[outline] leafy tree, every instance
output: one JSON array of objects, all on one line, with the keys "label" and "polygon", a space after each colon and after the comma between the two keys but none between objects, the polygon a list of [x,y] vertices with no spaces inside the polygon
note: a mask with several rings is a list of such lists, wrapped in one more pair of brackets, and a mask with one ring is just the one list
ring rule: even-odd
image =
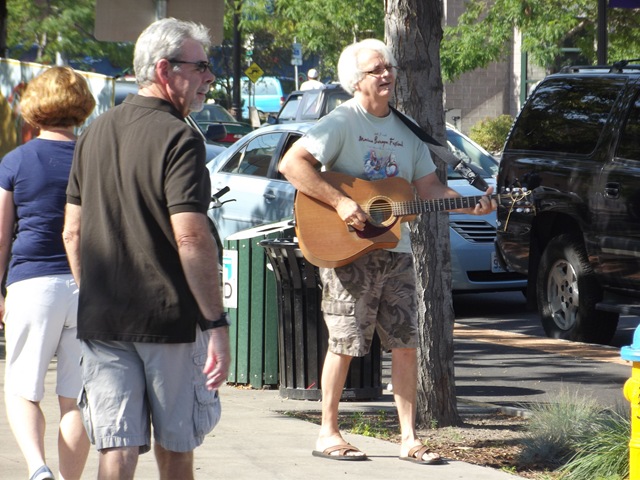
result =
[{"label": "leafy tree", "polygon": [[303,45],[303,55],[307,58],[317,55],[320,63],[317,67],[323,77],[336,78],[336,66],[339,55],[343,48],[355,38],[363,38],[367,36],[382,38],[384,30],[384,15],[382,2],[378,0],[363,0],[356,9],[351,3],[336,0],[227,0],[225,7],[225,32],[223,45],[213,53],[215,63],[221,74],[216,82],[223,93],[217,93],[222,104],[230,104],[231,89],[232,85],[229,79],[233,77],[232,45],[234,8],[240,8],[240,27],[242,39],[242,61],[245,66],[248,62],[246,55],[247,46],[251,37],[253,44],[251,60],[261,66],[267,75],[278,75],[290,68],[291,50],[294,39]]},{"label": "leafy tree", "polygon": [[[340,0],[256,0],[250,1],[244,0],[241,27],[244,34],[253,33],[255,37],[254,41],[260,45],[260,51],[270,52],[278,48],[286,50],[286,62],[289,63],[291,47],[294,38],[303,45],[303,56],[318,55],[321,62],[319,66],[322,75],[330,75],[334,74],[339,54],[345,46],[356,38],[371,36],[381,38],[384,31],[384,12],[380,0],[361,0],[355,9],[353,3]],[[258,49],[254,48],[255,55]]]},{"label": "leafy tree", "polygon": [[[459,17],[457,25],[446,28],[441,53],[443,77],[448,80],[453,80],[462,73],[487,66],[491,62],[505,59],[511,52],[511,42],[516,28],[523,34],[522,47],[534,64],[552,70],[560,68],[561,48],[566,47],[579,48],[581,57],[589,64],[595,63],[596,55],[597,2],[590,0],[577,0],[570,2],[559,0],[468,0],[464,14]],[[608,31],[609,35],[609,58],[615,60],[636,58],[640,56],[640,11],[627,9],[609,9]]]},{"label": "leafy tree", "polygon": [[12,56],[17,56],[35,46],[37,50],[37,62],[48,64],[55,63],[57,53],[61,54],[64,59],[80,61],[88,57],[98,58],[107,57],[113,65],[125,69],[132,65],[133,45],[128,43],[102,42],[94,38],[95,0],[55,0],[41,1],[7,0],[8,19],[7,24],[7,43]]}]

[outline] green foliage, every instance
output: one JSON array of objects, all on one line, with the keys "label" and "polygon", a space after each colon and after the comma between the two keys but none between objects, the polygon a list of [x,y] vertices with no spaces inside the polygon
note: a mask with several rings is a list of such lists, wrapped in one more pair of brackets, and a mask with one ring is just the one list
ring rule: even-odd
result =
[{"label": "green foliage", "polygon": [[352,433],[377,438],[388,439],[392,438],[394,434],[389,428],[389,423],[390,421],[386,412],[384,411],[380,411],[376,414],[366,414],[362,412],[354,412],[348,420],[341,425],[341,428],[346,428]]},{"label": "green foliage", "polygon": [[600,414],[600,408],[594,400],[584,397],[580,397],[576,394],[572,395],[563,391],[559,396],[548,403],[537,403],[530,406],[531,416],[528,427],[528,435],[523,442],[523,450],[519,459],[520,465],[545,465],[555,468],[560,467],[570,459],[575,453],[574,447],[577,442],[591,433],[594,419]]},{"label": "green foliage", "polygon": [[59,53],[68,60],[82,61],[85,57],[108,57],[114,66],[126,69],[131,67],[133,54],[133,44],[97,41],[93,35],[95,19],[95,0],[50,0],[46,2],[39,2],[19,0],[8,0],[7,44],[13,56],[17,56],[35,46],[38,50],[37,62],[47,64],[55,63],[56,54]]},{"label": "green foliage", "polygon": [[487,150],[494,153],[501,151],[514,120],[512,116],[504,114],[494,118],[486,118],[480,121],[471,127],[469,137],[482,146]]},{"label": "green foliage", "polygon": [[[579,58],[588,64],[594,63],[596,58],[595,44],[597,21],[597,2],[590,0],[577,0],[570,2],[559,0],[496,0],[492,2],[485,0],[469,0],[465,11],[460,17],[457,25],[446,27],[441,51],[443,79],[453,81],[462,73],[486,66],[493,61],[505,60],[512,52],[512,41],[514,28],[522,33],[522,50],[528,53],[529,59],[533,64],[555,71],[563,65],[562,47],[572,47],[580,49]],[[640,11],[636,9],[608,9],[609,58],[613,61],[640,57],[640,28]]]},{"label": "green foliage", "polygon": [[593,479],[612,480],[621,480],[627,477],[629,473],[629,442],[631,430],[630,422],[627,416],[620,413],[607,411],[602,413],[594,420],[590,435],[578,439],[573,446],[576,453],[560,471],[564,473],[561,478],[568,480],[589,480]]},{"label": "green foliage", "polygon": [[[358,8],[354,8],[352,3],[339,0],[255,0],[249,5],[244,5],[241,26],[243,34],[253,33],[256,39],[256,45],[260,48],[254,48],[254,56],[257,52],[272,53],[278,48],[286,48],[286,63],[290,62],[291,46],[294,40],[302,44],[304,58],[318,54],[321,63],[318,67],[322,76],[334,75],[339,55],[343,48],[355,38],[373,37],[384,38],[384,3],[378,0],[361,0],[358,4]],[[272,14],[265,5],[270,2],[274,5],[275,9]],[[268,62],[262,62],[268,66]]]},{"label": "green foliage", "polygon": [[592,399],[563,391],[552,402],[535,404],[530,407],[532,415],[529,421],[528,430],[529,434],[525,440],[519,462],[521,466],[534,465],[557,468],[562,480],[623,480],[629,475],[629,457],[630,421],[627,414],[619,411],[604,410]]}]

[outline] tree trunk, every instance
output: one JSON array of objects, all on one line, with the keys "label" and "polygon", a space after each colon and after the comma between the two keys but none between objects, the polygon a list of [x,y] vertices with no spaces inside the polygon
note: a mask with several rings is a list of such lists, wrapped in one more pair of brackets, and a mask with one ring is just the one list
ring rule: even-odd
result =
[{"label": "tree trunk", "polygon": [[[441,427],[460,424],[456,401],[453,356],[453,330],[454,316],[451,292],[451,275],[448,214],[432,213],[423,215],[410,227],[417,277],[420,346],[418,350],[418,384],[417,425],[424,428]],[[442,0],[385,0],[385,35],[394,52],[399,69],[396,90],[396,102],[398,109],[412,117],[427,131],[442,143],[446,145],[443,93],[439,54],[442,37],[442,27],[443,9]],[[446,183],[447,174],[445,163],[435,157],[439,178]]]}]

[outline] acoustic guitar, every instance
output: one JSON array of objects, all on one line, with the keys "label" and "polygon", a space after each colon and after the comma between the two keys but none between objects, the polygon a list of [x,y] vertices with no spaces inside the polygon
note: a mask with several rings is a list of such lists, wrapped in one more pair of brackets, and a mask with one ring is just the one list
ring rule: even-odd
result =
[{"label": "acoustic guitar", "polygon": [[[473,208],[484,195],[426,200],[418,199],[411,183],[400,177],[393,177],[376,181],[368,181],[337,172],[321,172],[323,179],[358,203],[368,217],[364,230],[360,231],[346,225],[333,207],[298,191],[294,206],[296,229],[299,246],[306,260],[318,267],[334,268],[348,264],[372,250],[393,248],[398,244],[401,234],[401,223],[413,220],[419,213]],[[530,205],[525,199],[531,192],[516,189],[506,193],[490,195],[499,203],[505,200],[524,208]]]}]

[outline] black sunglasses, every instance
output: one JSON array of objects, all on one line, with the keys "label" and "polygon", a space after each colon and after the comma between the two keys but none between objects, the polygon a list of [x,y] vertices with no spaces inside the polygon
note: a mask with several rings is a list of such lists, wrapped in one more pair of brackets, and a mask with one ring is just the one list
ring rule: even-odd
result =
[{"label": "black sunglasses", "polygon": [[188,64],[195,65],[197,71],[201,73],[203,73],[208,70],[212,72],[213,67],[212,63],[211,63],[207,61],[201,61],[195,62],[175,60],[169,60],[170,63],[175,64]]}]

